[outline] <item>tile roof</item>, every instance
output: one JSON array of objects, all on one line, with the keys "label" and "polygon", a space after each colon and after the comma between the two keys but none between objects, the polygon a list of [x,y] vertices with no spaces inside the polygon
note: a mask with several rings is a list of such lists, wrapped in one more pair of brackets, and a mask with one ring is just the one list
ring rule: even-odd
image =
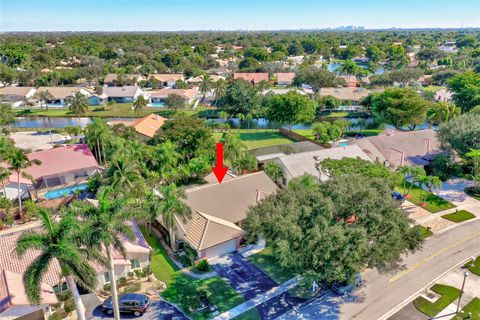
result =
[{"label": "tile roof", "polygon": [[46,91],[50,92],[55,99],[63,99],[73,95],[74,94],[80,91],[85,91],[81,89],[83,88],[77,87],[40,87],[37,89],[37,93]]},{"label": "tile roof", "polygon": [[[212,172],[206,176],[202,179],[209,183],[218,183],[218,181],[215,174]],[[230,180],[236,177],[233,173],[229,172],[227,172],[222,182]]]},{"label": "tile roof", "polygon": [[276,73],[273,75],[277,78],[277,82],[293,82],[294,78],[295,78],[296,74],[292,72],[288,72],[290,73]]},{"label": "tile roof", "polygon": [[103,92],[101,96],[106,98],[107,97],[134,97],[141,88],[137,86],[124,86],[120,87],[105,87],[103,88]]},{"label": "tile roof", "polygon": [[30,91],[34,89],[34,87],[19,87],[10,86],[6,87],[0,88],[0,95],[9,95],[22,96],[26,96]]},{"label": "tile roof", "polygon": [[172,94],[175,94],[183,96],[184,98],[189,100],[195,97],[197,93],[197,91],[193,89],[178,89],[164,88],[166,89],[162,89],[154,91],[149,91],[148,93],[150,97],[165,97],[165,98]]},{"label": "tile roof", "polygon": [[268,73],[234,73],[234,79],[242,79],[247,81],[252,82],[256,84],[262,81],[268,81]]},{"label": "tile roof", "polygon": [[274,182],[262,171],[241,176],[225,181],[220,184],[216,183],[211,183],[206,185],[190,188],[186,190],[186,199],[181,200],[191,208],[193,212],[197,211],[234,223],[245,220],[249,207],[253,205],[268,195],[276,192],[278,188]]},{"label": "tile roof", "polygon": [[136,130],[139,133],[143,135],[148,137],[153,138],[155,134],[163,125],[167,119],[156,114],[151,114],[137,120],[131,124]]},{"label": "tile roof", "polygon": [[150,74],[148,77],[150,80],[152,77],[159,81],[164,82],[169,82],[173,81],[182,80],[184,79],[183,74]]}]

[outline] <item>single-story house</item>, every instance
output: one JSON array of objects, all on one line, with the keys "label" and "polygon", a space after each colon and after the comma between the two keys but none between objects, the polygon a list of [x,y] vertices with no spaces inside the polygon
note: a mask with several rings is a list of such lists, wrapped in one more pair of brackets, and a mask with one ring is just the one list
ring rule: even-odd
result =
[{"label": "single-story house", "polygon": [[450,91],[445,89],[441,89],[435,93],[435,100],[441,102],[451,102],[453,97],[453,93]]},{"label": "single-story house", "polygon": [[292,72],[287,72],[289,73],[275,73],[274,76],[276,79],[276,81],[277,85],[288,86],[288,85],[292,85],[296,74]]},{"label": "single-story house", "polygon": [[[250,207],[256,204],[269,195],[275,193],[278,189],[277,185],[263,172],[259,172],[236,177],[230,176],[220,184],[214,180],[207,184],[186,189],[186,197],[182,201],[191,208],[192,216],[185,221],[180,218],[176,217],[176,227],[174,231],[176,238],[183,240],[191,247],[198,252],[198,259],[210,259],[236,251],[244,234],[243,225]],[[156,220],[164,226],[161,216]]]},{"label": "single-story house", "polygon": [[130,125],[134,127],[137,132],[138,136],[145,139],[153,138],[158,130],[161,128],[167,119],[157,114],[150,114],[146,116],[131,123]]},{"label": "single-story house", "polygon": [[[61,273],[61,269],[57,259],[51,262],[41,280],[41,300],[39,305],[33,305],[28,301],[22,278],[29,265],[39,256],[40,252],[34,249],[29,249],[21,259],[14,254],[18,238],[25,232],[42,230],[37,224],[28,228],[0,232],[0,319],[16,319],[22,316],[29,315],[33,318],[37,313],[48,316],[52,311],[50,306],[58,302],[55,293],[66,290],[68,286]],[[132,242],[124,238],[122,242],[126,250],[126,259],[118,252],[114,251],[114,272],[117,277],[126,277],[131,270],[143,268],[149,264],[149,257],[151,249],[146,242],[136,223],[131,222],[136,237]],[[110,282],[106,268],[96,263],[91,263],[97,274],[98,288],[102,288],[104,284]]]},{"label": "single-story house", "polygon": [[148,76],[148,80],[155,79],[161,83],[161,86],[173,88],[175,88],[175,85],[176,81],[180,80],[184,80],[184,78],[183,74],[151,74]]},{"label": "single-story house", "polygon": [[430,159],[435,155],[441,152],[440,147],[440,141],[435,131],[431,129],[412,131],[405,132],[393,130],[387,130],[381,135],[348,141],[348,145],[355,145],[362,149],[368,155],[371,160],[380,162],[393,167],[398,167],[408,165],[418,165],[422,166],[428,164]]},{"label": "single-story house", "polygon": [[384,89],[376,89],[370,90],[365,88],[349,87],[339,87],[335,88],[320,88],[319,93],[320,96],[332,96],[337,99],[344,101],[351,101],[355,104],[358,104],[362,99],[366,97],[372,93],[378,92],[382,92]]},{"label": "single-story house", "polygon": [[1,102],[10,103],[12,107],[16,107],[20,106],[27,100],[33,97],[36,91],[35,87],[23,87],[9,86],[7,87],[0,88],[0,96]]},{"label": "single-story house", "polygon": [[62,107],[65,105],[67,98],[73,96],[75,93],[79,92],[85,95],[85,96],[90,97],[91,93],[88,91],[80,87],[39,87],[36,92],[37,93],[44,92],[48,91],[54,98],[46,102],[49,107]]},{"label": "single-story house", "polygon": [[370,159],[366,153],[361,150],[358,146],[344,146],[304,152],[286,155],[280,155],[275,158],[271,158],[267,161],[273,161],[278,163],[282,171],[283,179],[283,184],[288,184],[288,182],[294,178],[307,174],[318,177],[324,182],[328,177],[321,175],[316,167],[317,163],[325,159],[337,159],[339,160],[345,158],[358,158],[370,161]]},{"label": "single-story house", "polygon": [[154,105],[162,105],[162,104],[166,106],[168,97],[169,96],[174,94],[182,96],[187,104],[191,104],[195,99],[197,95],[197,91],[193,89],[176,89],[166,88],[155,91],[148,92],[150,99],[150,103]]},{"label": "single-story house", "polygon": [[131,103],[135,101],[138,96],[143,95],[147,100],[147,95],[145,91],[141,88],[137,86],[124,86],[120,87],[104,87],[101,95],[94,95],[90,96],[88,100],[90,105],[100,105],[110,101],[114,101],[117,103]]},{"label": "single-story house", "polygon": [[257,84],[262,81],[267,81],[269,80],[269,76],[268,73],[234,73],[234,79],[242,79],[246,81],[250,82],[254,84]]},{"label": "single-story house", "polygon": [[[187,80],[186,82],[190,84],[197,85],[199,85],[203,80],[201,79],[203,78],[199,76],[197,77],[193,77]],[[210,78],[212,82],[216,82],[221,79],[225,80],[225,77],[224,77],[217,75],[210,75]]]},{"label": "single-story house", "polygon": [[357,76],[351,75],[346,75],[344,76],[340,76],[341,79],[342,77],[345,81],[347,87],[357,87],[359,82],[356,77]]},{"label": "single-story house", "polygon": [[[86,144],[73,144],[51,149],[34,152],[27,154],[28,160],[40,160],[41,164],[34,164],[23,171],[34,178],[34,182],[20,175],[20,186],[22,198],[32,195],[51,198],[50,195],[55,191],[63,190],[63,188],[55,188],[61,186],[71,186],[84,183],[89,177],[97,173],[102,169],[99,165],[92,152]],[[0,196],[5,196],[12,200],[18,198],[17,179],[17,173],[12,173],[8,180],[3,183],[3,187],[0,191]],[[58,196],[63,196],[59,191]],[[45,196],[48,191],[51,194]]]},{"label": "single-story house", "polygon": [[[123,76],[123,80],[120,86],[125,85],[129,85],[134,86],[138,84],[141,80],[142,81],[146,79],[141,75],[139,74],[125,74],[121,76]],[[118,79],[120,75],[118,74],[110,73],[105,77],[104,81],[104,85],[107,86],[118,86]]]}]

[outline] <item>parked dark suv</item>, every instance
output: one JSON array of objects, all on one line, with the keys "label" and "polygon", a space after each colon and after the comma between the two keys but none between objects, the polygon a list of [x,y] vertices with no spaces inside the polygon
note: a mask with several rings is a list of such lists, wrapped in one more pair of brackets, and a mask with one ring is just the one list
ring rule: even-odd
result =
[{"label": "parked dark suv", "polygon": [[[127,293],[119,296],[119,308],[121,313],[131,313],[135,316],[140,316],[144,314],[147,310],[150,304],[149,299],[146,295],[142,294],[131,293]],[[109,298],[105,300],[102,306],[103,312],[109,315],[113,315],[113,309],[112,300],[110,296]]]}]

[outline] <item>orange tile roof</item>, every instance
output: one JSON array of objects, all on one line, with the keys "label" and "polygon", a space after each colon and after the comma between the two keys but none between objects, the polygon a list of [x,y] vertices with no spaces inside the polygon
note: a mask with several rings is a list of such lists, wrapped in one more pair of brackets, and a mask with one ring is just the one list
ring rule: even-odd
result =
[{"label": "orange tile roof", "polygon": [[234,73],[234,79],[242,79],[247,81],[252,82],[256,84],[262,81],[268,81],[268,73]]},{"label": "orange tile roof", "polygon": [[153,138],[156,132],[162,127],[164,123],[167,119],[156,114],[151,114],[139,119],[132,123],[132,125],[136,130],[139,133],[143,135],[148,137]]}]

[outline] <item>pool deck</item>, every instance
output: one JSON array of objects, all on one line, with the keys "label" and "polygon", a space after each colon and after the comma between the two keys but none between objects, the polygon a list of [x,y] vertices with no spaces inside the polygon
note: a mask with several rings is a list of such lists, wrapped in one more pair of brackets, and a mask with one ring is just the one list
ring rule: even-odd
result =
[{"label": "pool deck", "polygon": [[36,199],[49,199],[44,195],[49,191],[61,189],[78,185],[87,183],[87,179],[80,179],[78,180],[72,181],[68,183],[47,188],[39,189],[41,190],[36,190]]}]

